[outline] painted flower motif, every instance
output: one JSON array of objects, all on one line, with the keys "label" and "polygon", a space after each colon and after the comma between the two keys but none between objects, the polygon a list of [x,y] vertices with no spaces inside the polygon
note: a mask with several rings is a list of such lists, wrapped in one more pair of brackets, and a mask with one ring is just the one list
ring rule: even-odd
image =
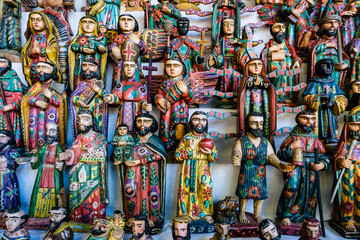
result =
[{"label": "painted flower motif", "polygon": [[239,184],[242,185],[244,184],[245,180],[245,176],[242,174],[240,174],[239,177]]},{"label": "painted flower motif", "polygon": [[296,205],[295,205],[290,209],[291,213],[295,214],[299,211],[300,207],[299,207]]},{"label": "painted flower motif", "polygon": [[182,186],[181,185],[178,191],[178,199],[181,201],[179,202],[183,202],[185,194],[184,190]]},{"label": "painted flower motif", "polygon": [[286,190],[285,193],[285,195],[286,197],[291,199],[293,196],[294,192]]},{"label": "painted flower motif", "polygon": [[251,199],[260,198],[261,189],[260,191],[257,187],[251,186],[248,191],[248,197]]},{"label": "painted flower motif", "polygon": [[246,157],[245,158],[249,161],[253,160],[255,158],[256,154],[256,153],[255,149],[248,149],[246,155]]},{"label": "painted flower motif", "polygon": [[203,195],[204,199],[209,200],[212,196],[212,190],[209,186],[206,188],[204,188]]},{"label": "painted flower motif", "polygon": [[199,207],[195,202],[192,206],[191,212],[192,216],[198,216],[199,212]]},{"label": "painted flower motif", "polygon": [[160,195],[157,191],[156,187],[152,186],[151,189],[149,196],[150,198],[150,204],[154,207],[152,208],[157,208],[159,204],[160,196]]},{"label": "painted flower motif", "polygon": [[136,184],[137,186],[136,182],[130,182],[126,184],[125,185],[125,195],[127,199],[128,199],[132,198],[136,196]]},{"label": "painted flower motif", "polygon": [[265,177],[266,173],[266,169],[265,166],[260,166],[259,168],[258,166],[257,172],[260,177]]},{"label": "painted flower motif", "polygon": [[190,176],[190,165],[185,165],[185,167],[184,176],[188,176],[186,177]]},{"label": "painted flower motif", "polygon": [[207,166],[204,166],[203,172],[204,170],[204,175],[208,177],[210,176],[210,173],[211,169],[209,165],[205,165]]},{"label": "painted flower motif", "polygon": [[315,180],[315,175],[310,175],[310,180],[309,178],[310,182],[314,182]]},{"label": "painted flower motif", "polygon": [[316,198],[309,198],[308,202],[309,200],[309,203],[310,207],[311,205],[311,208],[315,209],[316,202]]},{"label": "painted flower motif", "polygon": [[342,211],[346,213],[344,214],[349,214],[353,212],[354,207],[353,203],[349,202],[345,202],[347,203],[343,203],[341,209],[342,207]]},{"label": "painted flower motif", "polygon": [[83,36],[79,38],[78,41],[79,44],[82,45],[86,44],[88,42],[88,38],[84,36]]}]

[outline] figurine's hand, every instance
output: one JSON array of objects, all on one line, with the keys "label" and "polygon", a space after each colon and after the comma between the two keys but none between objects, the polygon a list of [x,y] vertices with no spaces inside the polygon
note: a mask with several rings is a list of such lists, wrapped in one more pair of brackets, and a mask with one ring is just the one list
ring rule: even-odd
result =
[{"label": "figurine's hand", "polygon": [[354,11],[345,11],[342,16],[343,17],[350,17],[356,14],[356,12]]},{"label": "figurine's hand", "polygon": [[60,153],[59,154],[59,161],[64,161],[70,158],[71,156],[71,152],[68,150],[64,151],[66,152]]},{"label": "figurine's hand", "polygon": [[338,64],[334,64],[334,69],[339,71],[344,70],[348,68],[348,65],[345,61],[344,63]]},{"label": "figurine's hand", "polygon": [[39,107],[45,109],[49,108],[48,107],[48,103],[45,102],[41,100],[38,100],[34,103]]},{"label": "figurine's hand", "polygon": [[138,35],[135,33],[130,33],[132,34],[128,35],[129,39],[131,39],[136,45],[140,43],[140,39]]},{"label": "figurine's hand", "polygon": [[123,163],[120,161],[116,161],[115,160],[114,165],[118,166],[116,165],[121,165]]},{"label": "figurine's hand", "polygon": [[345,168],[349,169],[351,167],[352,163],[352,162],[351,160],[341,159],[339,163],[339,165],[341,168]]},{"label": "figurine's hand", "polygon": [[167,7],[164,8],[164,6],[161,10],[161,12],[165,13],[170,15],[171,14],[171,10]]},{"label": "figurine's hand", "polygon": [[208,63],[209,67],[212,67],[216,64],[214,56],[211,55],[209,58]]},{"label": "figurine's hand", "polygon": [[39,53],[40,51],[40,43],[36,40],[35,39],[33,46],[33,50],[35,53]]},{"label": "figurine's hand", "polygon": [[79,103],[81,107],[85,108],[89,108],[90,106],[91,105],[87,105],[81,98],[78,102]]},{"label": "figurine's hand", "polygon": [[292,69],[299,68],[300,68],[300,62],[299,61],[295,61],[292,67]]},{"label": "figurine's hand", "polygon": [[330,43],[326,43],[327,48],[336,48],[337,46],[337,44],[333,42],[328,42]]},{"label": "figurine's hand", "polygon": [[94,91],[98,93],[101,89],[100,88],[97,84],[92,84],[91,87]]},{"label": "figurine's hand", "polygon": [[100,45],[99,47],[98,45],[98,49],[101,53],[105,53],[106,51],[106,47],[102,45]]},{"label": "figurine's hand", "polygon": [[51,98],[53,94],[52,93],[50,89],[46,88],[43,90],[43,94],[49,99]]},{"label": "figurine's hand", "polygon": [[241,160],[240,156],[234,156],[236,155],[232,156],[232,162],[234,166],[240,166],[241,164]]},{"label": "figurine's hand", "polygon": [[204,153],[205,154],[210,154],[211,152],[211,150],[209,149],[207,149],[200,147],[200,152]]},{"label": "figurine's hand", "polygon": [[104,96],[103,99],[106,103],[110,104],[114,104],[115,102],[115,98],[113,94],[108,94]]},{"label": "figurine's hand", "polygon": [[159,104],[162,108],[167,110],[170,109],[171,105],[171,104],[168,100],[164,99],[160,99],[158,102]]},{"label": "figurine's hand", "polygon": [[126,160],[125,165],[130,167],[135,166],[140,164],[140,160],[135,160],[131,161],[127,161]]},{"label": "figurine's hand", "polygon": [[112,50],[111,50],[114,56],[117,60],[120,60],[121,58],[121,52],[119,48],[115,47],[113,47]]},{"label": "figurine's hand", "polygon": [[152,107],[151,103],[143,103],[142,105],[142,109],[145,111],[150,112],[152,111]]},{"label": "figurine's hand", "polygon": [[310,164],[310,168],[315,171],[319,171],[325,168],[325,167],[324,163],[320,162],[319,164],[312,163]]},{"label": "figurine's hand", "polygon": [[93,49],[87,48],[83,48],[83,52],[89,54],[95,54],[95,50]]},{"label": "figurine's hand", "polygon": [[192,138],[190,138],[189,142],[189,146],[192,151],[195,150],[195,140]]},{"label": "figurine's hand", "polygon": [[13,108],[11,104],[6,104],[8,105],[4,105],[2,108],[2,111],[5,112],[11,111]]},{"label": "figurine's hand", "polygon": [[55,164],[56,169],[59,169],[57,170],[62,171],[64,164],[64,162],[56,161]]},{"label": "figurine's hand", "polygon": [[176,85],[178,88],[182,93],[186,93],[188,90],[188,88],[185,82],[186,81],[181,80],[179,81],[178,82],[177,80]]},{"label": "figurine's hand", "polygon": [[292,150],[299,148],[303,147],[302,146],[302,141],[301,140],[297,140],[293,142],[293,144],[292,142],[290,146]]}]

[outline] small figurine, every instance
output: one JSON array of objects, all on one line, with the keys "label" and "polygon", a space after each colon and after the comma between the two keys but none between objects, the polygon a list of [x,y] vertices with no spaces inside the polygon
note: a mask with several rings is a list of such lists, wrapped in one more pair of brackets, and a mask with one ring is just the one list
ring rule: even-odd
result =
[{"label": "small figurine", "polygon": [[172,234],[173,240],[190,240],[191,238],[190,226],[190,222],[191,220],[187,217],[176,217],[173,219],[172,230]]},{"label": "small figurine", "polygon": [[122,240],[124,236],[124,229],[123,231],[125,224],[125,217],[120,210],[115,210],[114,213],[114,217],[111,219],[110,224],[109,240]]},{"label": "small figurine", "polygon": [[237,217],[237,213],[239,210],[239,202],[236,196],[226,196],[224,200],[220,200],[220,201],[216,203],[215,220],[216,220],[221,217],[225,217],[229,219],[230,220],[230,224],[234,224],[236,221]]},{"label": "small figurine", "polygon": [[16,207],[5,212],[4,216],[5,220],[6,230],[3,235],[2,238],[4,240],[30,240],[30,236],[29,232],[25,229],[24,230],[23,226],[28,220],[28,216],[25,212],[25,211],[17,209]]},{"label": "small figurine", "polygon": [[211,173],[210,162],[216,162],[218,159],[218,151],[211,137],[207,132],[208,126],[208,120],[205,112],[199,111],[195,111],[191,116],[189,124],[190,132],[183,137],[175,152],[175,160],[182,162],[182,167],[179,180],[178,198],[177,201],[178,216],[188,216],[194,221],[203,219],[208,223],[213,223],[214,221],[212,217],[213,213],[213,189]]},{"label": "small figurine", "polygon": [[132,223],[132,234],[133,234],[130,240],[153,240],[153,238],[149,235],[151,231],[150,228],[148,220],[146,216],[147,215],[139,214],[137,215],[135,215],[133,220]]},{"label": "small figurine", "polygon": [[303,222],[300,233],[301,238],[298,239],[301,240],[319,240],[322,234],[321,228],[320,227],[320,223],[317,219],[313,218],[308,218]]},{"label": "small figurine", "polygon": [[1,36],[0,41],[0,52],[3,52],[7,50],[15,50],[14,55],[20,57],[21,45],[20,27],[21,21],[20,23],[21,15],[21,11],[20,9],[22,4],[20,0],[15,0],[9,1],[5,0],[1,0],[0,3],[1,8],[2,8],[0,16],[0,32]]},{"label": "small figurine", "polygon": [[155,97],[155,103],[161,113],[160,124],[160,137],[169,151],[178,145],[176,144],[184,137],[186,130],[186,125],[188,124],[189,110],[189,104],[193,102],[194,99],[191,87],[186,78],[184,78],[187,74],[185,64],[177,58],[171,58],[165,61],[165,71],[167,79],[162,84],[159,89],[158,93]]},{"label": "small figurine", "polygon": [[107,240],[109,236],[110,228],[110,221],[109,219],[101,218],[96,218],[92,224],[92,226],[90,232],[91,233],[87,240]]},{"label": "small figurine", "polygon": [[241,166],[238,183],[236,190],[236,194],[239,197],[240,201],[239,222],[247,224],[251,222],[245,215],[246,206],[249,199],[254,199],[254,219],[259,223],[263,220],[260,215],[264,200],[268,198],[267,184],[266,179],[266,164],[269,163],[275,167],[285,172],[289,171],[294,166],[287,165],[280,161],[275,154],[272,146],[264,135],[264,117],[262,113],[256,112],[251,112],[246,116],[245,123],[245,134],[238,139],[235,144],[232,151],[232,161],[235,166]]},{"label": "small figurine", "polygon": [[121,124],[117,127],[117,131],[111,143],[111,144],[114,148],[113,155],[115,161],[114,164],[117,165],[124,163],[126,161],[132,161],[134,156],[133,154],[134,146],[134,140],[132,136],[128,133],[129,129],[127,125],[125,124]]},{"label": "small figurine", "polygon": [[229,235],[228,235],[230,228],[230,221],[228,218],[224,217],[221,217],[217,219],[214,225],[215,227],[216,232],[212,238],[209,240],[229,240],[231,239]]},{"label": "small figurine", "polygon": [[50,218],[50,223],[49,227],[46,232],[44,237],[43,240],[71,240],[74,238],[74,234],[72,229],[67,221],[68,221],[68,212],[65,208],[61,207],[52,207],[50,211],[49,210]]},{"label": "small figurine", "polygon": [[281,233],[278,227],[272,220],[268,219],[263,219],[259,224],[259,238],[262,240],[280,240],[281,238]]},{"label": "small figurine", "polygon": [[59,136],[61,145],[65,146],[67,121],[67,102],[63,84],[57,83],[59,70],[56,65],[51,62],[37,62],[36,67],[36,76],[39,80],[39,82],[35,83],[22,98],[21,105],[21,110],[23,125],[24,142],[28,151],[36,152],[38,148],[42,147],[46,141],[46,125],[49,123],[53,123],[59,126]]},{"label": "small figurine", "polygon": [[64,163],[57,160],[59,156],[59,154],[65,151],[63,147],[59,142],[60,141],[59,134],[59,127],[54,123],[48,123],[46,126],[46,143],[38,149],[31,163],[32,168],[38,170],[30,202],[29,213],[29,218],[49,218],[50,210],[54,207],[66,207],[66,198],[64,185],[63,172]]},{"label": "small figurine", "polygon": [[345,85],[346,96],[348,99],[348,104],[347,109],[350,110],[359,105],[360,105],[360,57],[359,53],[360,45],[360,38],[358,37],[357,37],[352,40],[349,43],[345,48],[345,51],[350,58],[350,67],[347,73]]},{"label": "small figurine", "polygon": [[69,186],[69,206],[71,219],[78,222],[92,223],[95,218],[104,218],[106,215],[106,205],[109,203],[107,187],[107,165],[106,161],[107,151],[107,145],[105,136],[101,134],[98,127],[92,111],[88,110],[79,110],[76,121],[78,130],[78,135],[70,148],[63,153],[59,153],[59,161],[66,161],[66,165],[74,165],[70,171]]}]

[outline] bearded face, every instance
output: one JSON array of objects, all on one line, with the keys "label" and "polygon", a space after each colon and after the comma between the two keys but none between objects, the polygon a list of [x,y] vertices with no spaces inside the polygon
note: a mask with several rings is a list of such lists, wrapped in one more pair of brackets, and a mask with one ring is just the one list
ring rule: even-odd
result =
[{"label": "bearded face", "polygon": [[55,79],[56,75],[56,72],[53,71],[52,73],[42,73],[38,74],[38,78],[40,82],[47,82],[48,80]]},{"label": "bearded face", "polygon": [[281,43],[284,42],[285,37],[286,39],[286,34],[283,32],[274,32],[276,33],[272,33],[272,35],[274,39],[277,43]]},{"label": "bearded face", "polygon": [[80,72],[82,79],[87,80],[96,78],[94,79],[100,79],[100,75],[98,71],[94,71],[88,70],[87,71],[81,70],[81,74]]},{"label": "bearded face", "polygon": [[193,114],[190,121],[190,126],[191,130],[195,131],[195,133],[200,134],[202,134],[206,132],[208,127],[208,123],[206,115],[198,114]]},{"label": "bearded face", "polygon": [[248,128],[248,132],[250,133],[255,137],[262,137],[263,135],[263,129],[259,128],[255,129],[250,128],[249,130]]}]

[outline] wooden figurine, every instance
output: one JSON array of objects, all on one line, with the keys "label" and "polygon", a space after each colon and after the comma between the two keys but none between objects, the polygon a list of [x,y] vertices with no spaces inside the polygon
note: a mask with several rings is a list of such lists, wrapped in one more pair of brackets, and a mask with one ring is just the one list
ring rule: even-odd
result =
[{"label": "wooden figurine", "polygon": [[109,239],[110,225],[110,220],[105,218],[96,218],[92,224],[92,226],[90,230],[90,236],[86,239],[89,240],[105,240]]},{"label": "wooden figurine", "polygon": [[172,234],[173,240],[189,240],[191,239],[190,224],[191,220],[187,217],[176,217],[173,219],[172,230]]},{"label": "wooden figurine", "polygon": [[0,120],[0,129],[4,130],[8,130],[12,132],[15,138],[17,148],[23,146],[23,139],[21,127],[20,108],[20,103],[22,98],[26,91],[19,77],[16,72],[12,68],[12,64],[9,59],[4,57],[0,57],[0,97],[1,101]]},{"label": "wooden figurine", "polygon": [[317,128],[314,129],[315,134],[318,135],[320,140],[324,141],[325,148],[329,151],[333,151],[338,141],[337,138],[337,127],[336,120],[339,115],[344,112],[347,106],[347,99],[344,92],[339,87],[332,75],[334,63],[332,59],[322,59],[317,62],[315,66],[316,75],[310,80],[303,94],[303,102],[315,113],[316,119],[316,124]]},{"label": "wooden figurine", "polygon": [[[307,218],[311,218],[316,216],[316,208],[319,202],[317,184],[319,180],[315,172],[322,170],[327,170],[330,166],[330,162],[328,158],[325,154],[325,149],[318,136],[313,132],[316,124],[316,117],[314,113],[308,110],[305,110],[297,114],[295,120],[297,124],[283,142],[278,153],[278,157],[284,161],[295,165],[295,169],[290,172],[284,174],[284,186],[279,201],[277,212],[277,216],[280,221],[280,229],[289,228],[296,229],[295,223],[301,223]],[[292,236],[297,233],[290,230],[286,232]]]},{"label": "wooden figurine", "polygon": [[268,219],[265,219],[261,221],[259,225],[259,238],[262,240],[280,240],[281,238],[281,233],[277,225],[272,220]]},{"label": "wooden figurine", "polygon": [[239,222],[245,224],[250,224],[250,220],[246,216],[245,212],[248,200],[250,199],[254,199],[254,220],[260,223],[263,219],[260,215],[264,200],[268,198],[267,184],[266,179],[266,164],[269,163],[282,171],[287,172],[294,167],[289,164],[285,164],[278,159],[271,144],[264,135],[264,123],[265,118],[262,113],[256,112],[251,112],[246,116],[245,123],[245,134],[238,139],[235,144],[232,151],[232,161],[235,166],[240,166],[240,171],[238,183],[236,190],[236,194],[239,198],[240,202],[239,218]]},{"label": "wooden figurine", "polygon": [[346,91],[346,96],[348,99],[348,104],[347,109],[350,110],[359,105],[360,105],[360,56],[359,52],[360,46],[360,38],[358,37],[355,38],[349,42],[345,48],[345,52],[346,52],[350,59],[350,67],[347,73],[344,90]]},{"label": "wooden figurine", "polygon": [[[261,54],[261,57],[264,62],[266,71],[268,73],[278,70],[289,70],[301,67],[302,60],[297,55],[294,48],[286,39],[286,25],[282,23],[275,23],[271,26],[270,31],[272,38],[269,42],[266,43],[264,48]],[[276,76],[270,79],[276,90],[281,88],[290,86],[294,86],[298,84],[300,79],[300,75],[290,75],[292,76],[285,75],[281,75],[277,74]],[[293,105],[296,99],[295,99],[292,90],[284,93],[277,96],[277,103],[285,103],[291,105]]]},{"label": "wooden figurine", "polygon": [[69,62],[70,88],[73,92],[82,80],[83,81],[81,74],[82,64],[85,60],[89,60],[90,59],[96,61],[100,67],[101,77],[105,83],[106,75],[106,66],[107,56],[106,41],[104,41],[98,31],[98,25],[96,21],[93,17],[85,16],[80,19],[79,26],[79,30],[77,35],[72,41],[69,47]]},{"label": "wooden figurine", "polygon": [[68,222],[68,211],[66,208],[60,207],[52,207],[50,211],[49,212],[50,223],[49,227],[46,232],[44,237],[43,240],[71,240],[74,238],[74,234],[72,229],[69,223]]},{"label": "wooden figurine", "polygon": [[301,238],[298,239],[301,240],[319,240],[321,236],[322,232],[320,227],[320,223],[317,219],[313,218],[308,218],[303,222],[300,233]]},{"label": "wooden figurine", "polygon": [[158,124],[155,118],[151,115],[147,113],[137,114],[134,121],[136,134],[134,137],[135,144],[134,149],[134,159],[131,161],[125,161],[121,170],[121,174],[123,186],[124,210],[127,223],[137,214],[142,214],[150,223],[149,233],[153,234],[161,232],[164,223],[165,193],[166,151],[164,146],[159,137],[154,134],[158,129]]},{"label": "wooden figurine", "polygon": [[218,151],[211,137],[207,132],[208,126],[208,120],[206,114],[201,111],[195,111],[190,118],[189,124],[190,132],[183,137],[175,152],[175,160],[182,162],[182,167],[180,175],[177,204],[177,212],[178,216],[188,216],[194,221],[203,219],[210,224],[214,222],[212,217],[213,213],[213,187],[212,182],[210,162],[216,162],[218,159]]},{"label": "wooden figurine", "polygon": [[215,227],[216,232],[212,238],[209,240],[229,240],[231,239],[229,235],[230,225],[230,220],[227,218],[225,217],[221,217],[217,219],[214,225]]},{"label": "wooden figurine", "polygon": [[124,234],[124,229],[123,231],[125,224],[125,217],[121,211],[115,209],[113,218],[110,221],[110,225],[109,240],[123,240]]},{"label": "wooden figurine", "polygon": [[23,226],[28,220],[28,215],[22,210],[17,209],[19,208],[13,208],[5,212],[4,216],[5,220],[6,230],[3,235],[1,239],[8,240],[30,240],[30,236],[29,232],[25,229],[24,230]]},{"label": "wooden figurine", "polygon": [[116,132],[113,140],[112,140],[111,144],[114,148],[113,154],[114,160],[114,164],[117,165],[124,163],[126,161],[132,161],[134,156],[133,154],[134,152],[134,147],[135,143],[133,138],[129,133],[129,129],[127,125],[125,124],[120,124],[117,128],[117,132]]},{"label": "wooden figurine", "polygon": [[91,59],[85,59],[82,63],[80,73],[83,81],[80,83],[70,97],[70,106],[72,122],[73,138],[75,139],[77,135],[78,131],[76,121],[78,112],[81,110],[88,110],[92,112],[94,118],[97,125],[102,133],[107,137],[108,112],[108,108],[107,104],[104,100],[104,96],[107,94],[104,83],[103,79],[101,77],[100,68],[98,62]]},{"label": "wooden figurine", "polygon": [[66,197],[64,185],[63,173],[64,163],[57,160],[59,158],[59,154],[65,151],[63,147],[59,142],[60,141],[59,134],[59,127],[54,123],[48,123],[46,126],[46,139],[45,144],[38,149],[35,156],[31,162],[32,169],[38,169],[38,170],[30,202],[29,213],[29,218],[48,218],[52,208],[55,207],[66,207]]},{"label": "wooden figurine", "polygon": [[153,240],[153,238],[149,235],[151,231],[150,228],[148,220],[149,219],[145,216],[147,215],[139,214],[137,215],[135,215],[133,220],[132,223],[132,234],[133,234],[130,240]]},{"label": "wooden figurine", "polygon": [[186,66],[180,59],[174,58],[170,58],[165,63],[165,71],[167,79],[162,84],[159,89],[158,93],[155,97],[155,104],[161,112],[160,123],[160,137],[168,151],[176,148],[178,142],[182,139],[185,134],[189,115],[189,104],[193,102],[194,99],[191,87],[186,78],[183,78],[187,75]]},{"label": "wooden figurine", "polygon": [[49,123],[53,123],[59,126],[59,136],[61,145],[65,146],[67,121],[67,106],[66,95],[63,84],[57,83],[59,70],[56,65],[51,62],[37,62],[36,67],[36,77],[40,80],[31,87],[22,99],[21,106],[21,111],[23,126],[24,142],[27,150],[35,152],[46,143],[46,125]]},{"label": "wooden figurine", "polygon": [[226,196],[224,200],[220,200],[220,201],[216,203],[215,217],[215,221],[219,218],[221,217],[225,217],[229,219],[230,220],[230,224],[234,224],[236,222],[237,218],[237,213],[239,210],[239,200],[234,196]]},{"label": "wooden figurine", "polygon": [[65,161],[67,165],[73,166],[70,171],[69,186],[69,206],[71,219],[78,222],[92,223],[95,218],[104,218],[106,215],[106,205],[109,203],[107,187],[107,165],[106,161],[107,153],[107,145],[105,136],[100,132],[95,119],[91,110],[80,110],[77,114],[78,135],[70,148],[63,153],[59,153],[59,161]]}]

